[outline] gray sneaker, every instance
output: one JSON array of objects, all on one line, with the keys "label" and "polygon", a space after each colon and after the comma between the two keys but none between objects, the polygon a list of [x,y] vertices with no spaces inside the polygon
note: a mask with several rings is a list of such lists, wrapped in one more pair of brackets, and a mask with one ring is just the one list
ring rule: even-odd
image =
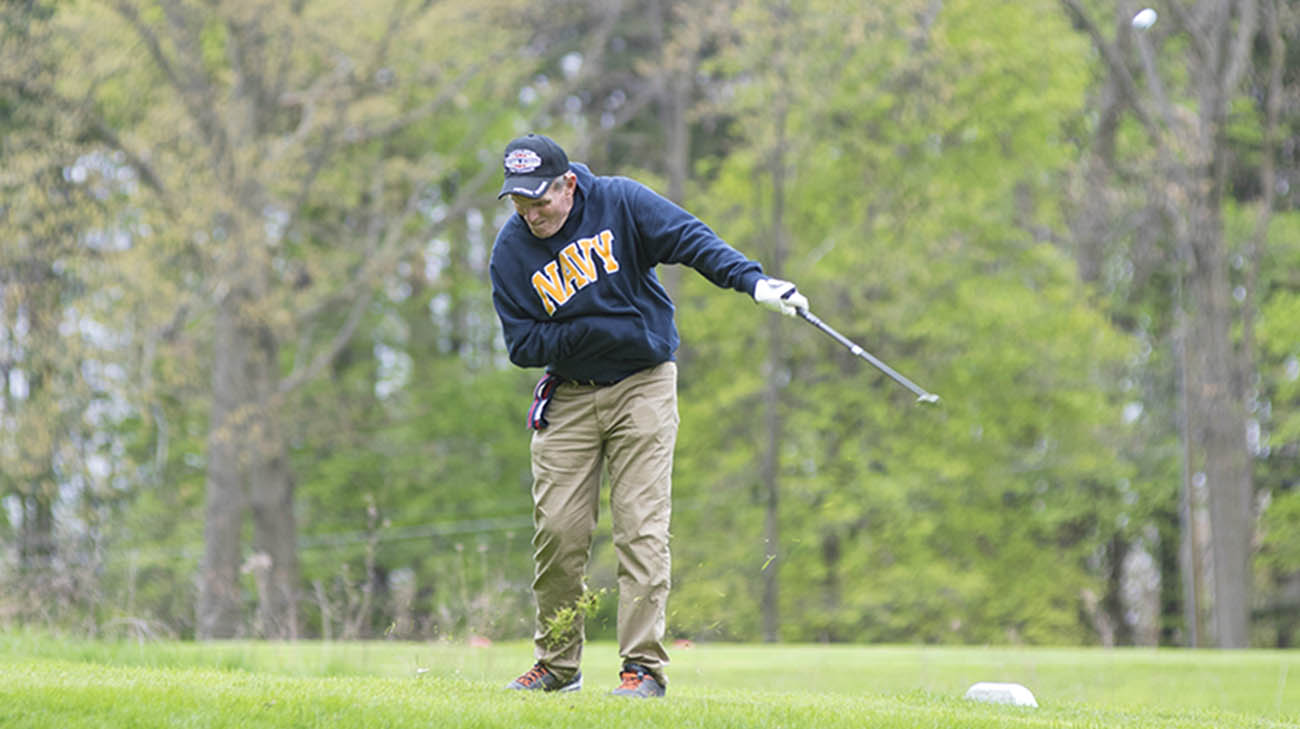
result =
[{"label": "gray sneaker", "polygon": [[638,663],[625,663],[620,673],[621,685],[612,691],[610,695],[642,698],[661,697],[665,696],[666,690],[664,685],[659,682],[647,668]]},{"label": "gray sneaker", "polygon": [[574,692],[580,690],[582,686],[582,676],[580,671],[575,674],[573,678],[566,682],[561,681],[558,677],[541,663],[537,663],[524,674],[505,687],[510,690],[532,690],[548,692]]}]

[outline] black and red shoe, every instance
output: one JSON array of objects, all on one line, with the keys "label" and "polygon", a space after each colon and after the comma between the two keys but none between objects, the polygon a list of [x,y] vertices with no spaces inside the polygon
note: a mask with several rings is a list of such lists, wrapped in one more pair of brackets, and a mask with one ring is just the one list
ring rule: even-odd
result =
[{"label": "black and red shoe", "polygon": [[550,692],[572,692],[580,690],[582,686],[582,676],[580,670],[567,682],[557,677],[552,671],[540,663],[537,663],[524,674],[507,685],[506,688],[512,690],[528,690]]},{"label": "black and red shoe", "polygon": [[629,662],[625,663],[620,673],[621,685],[612,691],[611,695],[642,698],[663,697],[666,692],[665,686],[645,667],[639,664]]}]

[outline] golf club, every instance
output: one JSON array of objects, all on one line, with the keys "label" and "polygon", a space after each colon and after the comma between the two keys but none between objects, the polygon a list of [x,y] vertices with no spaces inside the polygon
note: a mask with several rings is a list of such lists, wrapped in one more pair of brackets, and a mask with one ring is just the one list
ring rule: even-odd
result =
[{"label": "golf club", "polygon": [[938,402],[939,396],[923,389],[859,346],[835,330],[809,311],[799,307],[796,311],[798,315],[849,349],[851,353],[864,359],[917,396],[917,402],[931,404]]}]

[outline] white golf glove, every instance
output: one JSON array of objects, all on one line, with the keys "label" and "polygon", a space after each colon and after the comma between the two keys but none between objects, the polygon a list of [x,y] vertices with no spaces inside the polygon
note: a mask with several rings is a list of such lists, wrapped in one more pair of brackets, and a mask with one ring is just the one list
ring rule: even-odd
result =
[{"label": "white golf glove", "polygon": [[778,279],[769,278],[759,280],[755,287],[753,295],[755,301],[788,316],[795,316],[797,309],[809,310],[808,299],[798,292],[794,283]]}]

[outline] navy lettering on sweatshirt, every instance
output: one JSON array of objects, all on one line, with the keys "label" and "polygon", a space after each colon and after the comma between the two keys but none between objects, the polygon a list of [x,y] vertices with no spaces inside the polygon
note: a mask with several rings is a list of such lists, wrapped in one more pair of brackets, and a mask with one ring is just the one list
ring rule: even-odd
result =
[{"label": "navy lettering on sweatshirt", "polygon": [[614,273],[621,269],[612,251],[613,232],[607,229],[594,236],[578,240],[564,247],[555,261],[547,263],[543,270],[534,272],[531,281],[548,314],[554,315],[558,307],[564,305],[579,290],[596,281],[598,268],[592,254],[597,254],[605,273]]},{"label": "navy lettering on sweatshirt", "polygon": [[674,308],[654,269],[661,263],[689,265],[718,286],[752,294],[756,281],[764,277],[761,266],[731,247],[699,219],[646,186],[629,178],[596,176],[583,164],[570,164],[578,180],[573,207],[563,227],[551,238],[537,239],[517,213],[511,216],[497,234],[490,261],[493,301],[512,363],[522,367],[544,367],[549,371],[572,379],[613,381],[673,358],[680,341],[673,318]]}]

